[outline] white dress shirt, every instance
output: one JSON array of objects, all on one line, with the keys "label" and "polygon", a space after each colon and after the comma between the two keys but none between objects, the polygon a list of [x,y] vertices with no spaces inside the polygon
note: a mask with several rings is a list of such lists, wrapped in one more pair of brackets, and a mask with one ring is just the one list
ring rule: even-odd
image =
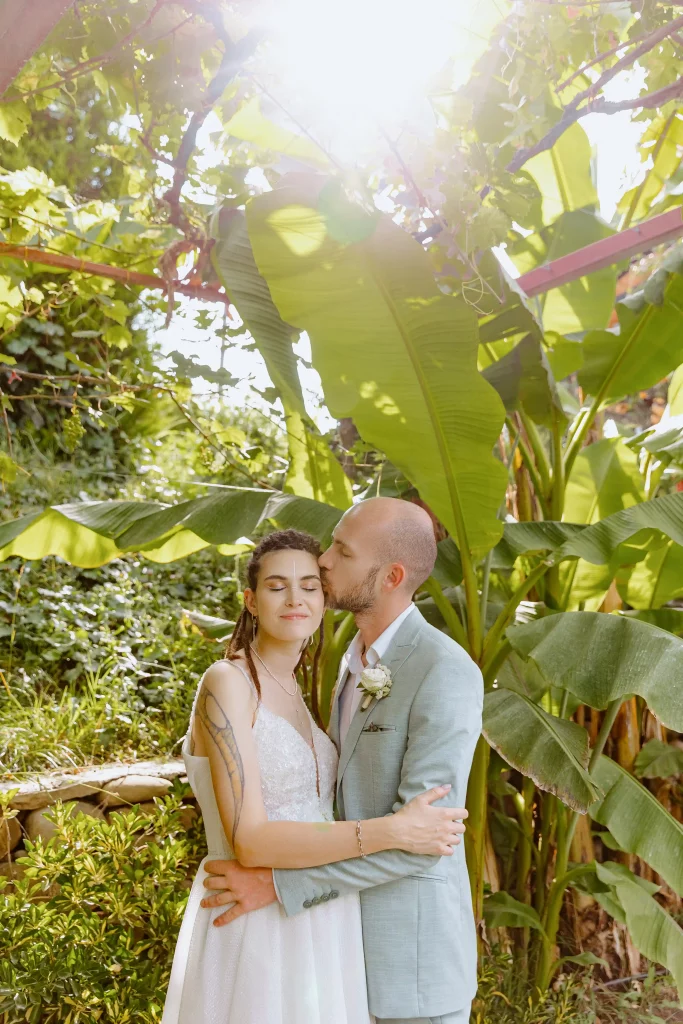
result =
[{"label": "white dress shirt", "polygon": [[362,662],[363,644],[360,632],[356,634],[342,659],[341,670],[341,679],[344,680],[344,674],[348,668],[348,675],[345,681],[340,684],[342,688],[340,693],[339,702],[340,743],[343,744],[351,722],[361,700],[364,691],[358,688],[361,672],[367,667],[375,667],[382,659],[402,622],[415,610],[415,605],[412,603],[397,616],[367,650],[365,654],[366,665]]}]

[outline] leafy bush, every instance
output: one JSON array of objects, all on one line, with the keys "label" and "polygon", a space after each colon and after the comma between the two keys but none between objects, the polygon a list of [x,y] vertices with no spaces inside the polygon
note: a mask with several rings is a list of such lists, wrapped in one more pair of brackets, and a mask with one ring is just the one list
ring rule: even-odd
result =
[{"label": "leafy bush", "polygon": [[189,881],[205,851],[200,817],[186,830],[181,817],[187,787],[176,780],[168,796],[156,800],[158,814],[150,819],[134,810],[112,813],[108,822],[82,815],[70,819],[61,803],[48,812],[57,826],[57,835],[46,844],[27,842],[27,854],[19,860],[26,873],[11,884],[0,877],[0,901],[4,904],[0,918],[0,1020],[5,1024],[75,1024],[94,1021],[109,1024],[151,1024],[160,1020],[178,931],[187,899]]},{"label": "leafy bush", "polygon": [[585,967],[577,968],[559,978],[541,1002],[533,1004],[528,980],[517,959],[495,946],[479,960],[479,985],[472,1009],[472,1024],[651,1024],[660,1024],[664,1020],[677,1020],[675,1013],[678,1003],[670,979],[658,976],[652,964],[646,977],[634,984],[610,988],[596,982],[593,972]]},{"label": "leafy bush", "polygon": [[175,563],[160,565],[130,556],[94,570],[79,569],[51,559],[23,564],[11,558],[0,571],[0,655],[4,668],[0,696],[0,768],[17,772],[91,763],[120,757],[135,759],[170,754],[186,727],[193,697],[202,671],[222,653],[221,646],[204,638],[182,613],[185,608],[233,620],[237,609],[236,587],[231,564],[212,548]]}]

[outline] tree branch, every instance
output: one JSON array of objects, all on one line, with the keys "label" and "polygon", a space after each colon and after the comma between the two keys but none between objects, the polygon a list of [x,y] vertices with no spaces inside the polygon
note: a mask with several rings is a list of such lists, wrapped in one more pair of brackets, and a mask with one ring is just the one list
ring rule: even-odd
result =
[{"label": "tree branch", "polygon": [[188,238],[196,237],[197,229],[191,224],[181,208],[180,197],[182,189],[187,177],[189,160],[194,150],[198,133],[210,111],[247,57],[251,55],[263,35],[257,31],[251,31],[237,45],[232,46],[226,41],[225,50],[216,74],[209,84],[201,107],[193,113],[183,137],[173,164],[175,171],[172,184],[162,197],[170,207],[170,223],[182,230]]},{"label": "tree branch", "polygon": [[[120,267],[104,265],[61,253],[49,252],[36,248],[0,242],[0,254],[10,258],[51,266],[113,279],[123,283],[148,288],[169,290],[169,283],[162,278]],[[192,297],[214,302],[223,302],[229,304],[229,297],[222,291],[207,285],[189,283],[185,281],[172,281],[173,290]]]},{"label": "tree branch", "polygon": [[589,113],[601,113],[612,114],[621,110],[656,107],[680,95],[681,80],[634,100],[608,101],[603,97],[597,98],[597,93],[620,72],[634,63],[638,58],[652,49],[660,42],[683,27],[683,14],[668,24],[660,27],[642,39],[637,45],[605,71],[588,87],[576,96],[565,108],[560,119],[541,140],[532,146],[521,148],[505,169],[512,173],[517,171],[532,157],[551,148],[564,132],[582,117]]},{"label": "tree branch", "polygon": [[139,33],[149,26],[161,9],[174,0],[157,0],[146,19],[120,40],[108,51],[80,63],[68,70],[57,82],[16,95],[0,97],[0,103],[8,103],[52,90],[94,69],[112,61],[118,56],[120,50],[130,43]]},{"label": "tree branch", "polygon": [[667,25],[661,26],[643,38],[637,46],[618,60],[615,64],[600,75],[598,79],[582,92],[577,94],[565,110],[576,110],[584,100],[592,100],[606,84],[624,69],[631,66],[639,57],[648,52],[672,33],[683,27],[683,14]]},{"label": "tree branch", "polygon": [[592,100],[579,110],[572,111],[569,115],[565,114],[547,134],[533,146],[521,148],[505,168],[510,172],[515,172],[534,156],[550,149],[563,133],[574,123],[587,114],[592,113],[614,114],[623,110],[643,108],[648,109],[659,107],[672,100],[683,96],[683,77],[652,93],[634,99],[621,101],[607,101],[603,96]]},{"label": "tree branch", "polygon": [[556,87],[556,92],[560,92],[570,85],[575,79],[583,74],[591,67],[605,60],[619,51],[628,47],[634,44],[636,40],[630,41],[621,41],[609,50],[600,53],[589,61],[584,64]]}]

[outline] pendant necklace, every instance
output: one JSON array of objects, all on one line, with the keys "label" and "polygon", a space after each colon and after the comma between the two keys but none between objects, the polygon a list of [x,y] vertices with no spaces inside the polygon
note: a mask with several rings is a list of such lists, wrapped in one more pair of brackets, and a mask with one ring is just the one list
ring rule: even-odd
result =
[{"label": "pendant necklace", "polygon": [[[289,691],[273,672],[270,669],[253,645],[249,644],[251,650],[268,674],[276,681],[283,691],[291,697],[299,696],[303,703],[303,698],[294,674],[291,675],[295,685],[295,691]],[[311,751],[313,755],[316,769],[316,786],[318,798],[320,795],[320,777],[318,757],[315,747],[315,743],[312,722],[309,720],[311,735],[311,744],[308,743],[302,733],[299,733],[304,741]],[[298,720],[302,726],[304,724],[299,713],[298,702],[295,706],[295,711]]]}]

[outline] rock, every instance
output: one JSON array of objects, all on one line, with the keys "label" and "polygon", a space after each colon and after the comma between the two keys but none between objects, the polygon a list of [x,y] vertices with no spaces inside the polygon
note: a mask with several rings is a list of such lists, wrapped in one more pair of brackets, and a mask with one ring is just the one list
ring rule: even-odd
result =
[{"label": "rock", "polygon": [[10,803],[10,807],[30,810],[48,806],[60,800],[64,801],[89,796],[98,796],[108,782],[132,775],[145,776],[169,780],[185,775],[185,764],[181,759],[167,761],[143,761],[131,764],[123,764],[119,763],[90,767],[71,773],[60,772],[46,774],[24,782],[0,782],[0,792],[18,790]]},{"label": "rock", "polygon": [[0,818],[0,859],[4,858],[16,847],[22,836],[21,827],[17,818],[14,818]]},{"label": "rock", "polygon": [[131,774],[108,782],[104,785],[100,801],[100,806],[109,807],[152,801],[153,798],[165,795],[171,787],[172,783],[167,779],[159,777]]},{"label": "rock", "polygon": [[180,811],[179,815],[182,826],[187,831],[198,816],[199,811],[195,803],[190,803],[185,805],[184,804]]},{"label": "rock", "polygon": [[[43,810],[39,809],[29,812],[22,825],[30,839],[35,840],[39,835],[46,842],[55,834],[56,828],[55,824],[47,819]],[[104,814],[96,805],[82,801],[66,801],[63,806],[70,808],[70,813],[71,818],[80,812],[95,818],[104,819]]]},{"label": "rock", "polygon": [[14,861],[5,860],[0,863],[0,876],[3,876],[11,881],[18,880],[24,877],[26,866],[19,864]]}]

